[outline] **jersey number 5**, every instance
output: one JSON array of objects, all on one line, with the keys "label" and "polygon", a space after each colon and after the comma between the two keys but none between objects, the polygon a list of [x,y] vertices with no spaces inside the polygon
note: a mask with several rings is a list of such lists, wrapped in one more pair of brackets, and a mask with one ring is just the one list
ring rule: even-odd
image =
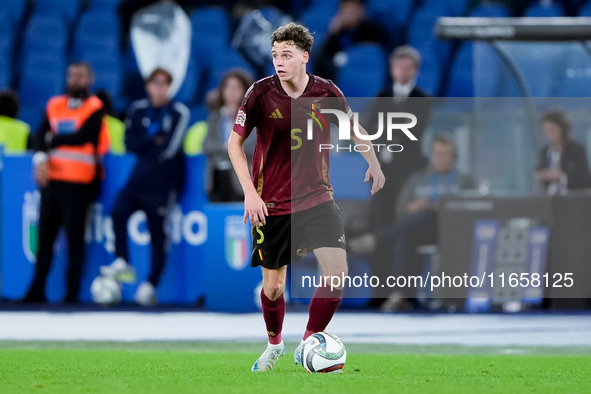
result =
[{"label": "jersey number 5", "polygon": [[291,138],[296,141],[296,145],[292,145],[291,148],[291,150],[295,150],[299,149],[302,145],[302,140],[299,136],[295,135],[302,132],[302,130],[298,128],[291,130]]}]

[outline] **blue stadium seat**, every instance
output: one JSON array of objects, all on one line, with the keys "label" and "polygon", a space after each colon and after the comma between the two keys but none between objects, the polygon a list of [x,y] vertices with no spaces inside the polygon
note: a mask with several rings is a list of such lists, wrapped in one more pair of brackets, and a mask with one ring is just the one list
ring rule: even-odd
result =
[{"label": "blue stadium seat", "polygon": [[92,1],[87,9],[87,12],[111,12],[117,9],[118,6],[121,2],[121,0],[92,0]]},{"label": "blue stadium seat", "polygon": [[50,52],[60,55],[64,55],[66,51],[68,43],[68,30],[66,25],[59,17],[41,16],[33,16],[27,26],[23,43],[22,58],[26,61],[27,56],[33,52]]},{"label": "blue stadium seat", "polygon": [[34,15],[41,16],[61,16],[68,24],[72,24],[75,20],[78,14],[80,7],[80,0],[36,0],[34,11]]},{"label": "blue stadium seat", "polygon": [[202,106],[194,106],[189,108],[190,110],[190,122],[189,124],[191,125],[197,122],[202,121],[207,119],[209,112],[206,107]]},{"label": "blue stadium seat", "polygon": [[[122,96],[126,97],[128,101],[133,101],[144,98],[146,95],[144,87],[144,82],[139,70],[133,49],[130,43],[129,43],[122,53],[123,67],[123,77]],[[118,110],[126,111],[126,108],[121,108]]]},{"label": "blue stadium seat", "polygon": [[196,95],[199,88],[200,76],[200,71],[199,58],[192,53],[187,67],[187,71],[182,85],[175,97],[175,101],[179,101],[189,106],[193,104],[196,99]]},{"label": "blue stadium seat", "polygon": [[580,9],[578,15],[582,17],[591,17],[591,2],[588,2],[585,6]]},{"label": "blue stadium seat", "polygon": [[509,17],[510,15],[508,8],[503,5],[494,3],[484,3],[472,11],[470,14],[471,17],[486,17],[490,18],[495,17]]},{"label": "blue stadium seat", "polygon": [[120,32],[120,27],[116,12],[112,12],[86,12],[81,18],[75,35],[74,44],[74,58],[77,59],[84,57],[86,52],[98,52],[115,55],[119,52]]},{"label": "blue stadium seat", "polygon": [[473,64],[472,43],[465,42],[460,47],[453,62],[445,95],[448,97],[474,97],[473,76]]},{"label": "blue stadium seat", "polygon": [[408,30],[408,44],[418,49],[423,54],[427,51],[434,51],[437,56],[444,66],[448,63],[452,46],[452,42],[448,40],[440,40],[435,37],[433,33],[433,27],[438,17],[446,15],[444,7],[439,6],[428,7],[424,7],[420,9],[415,13]]},{"label": "blue stadium seat", "polygon": [[[589,97],[589,92],[591,92],[591,59],[582,46],[578,46],[577,49],[572,51],[569,55],[565,65],[565,73],[564,80],[559,91],[558,96],[563,97]],[[582,105],[586,105],[585,100],[581,100]]]},{"label": "blue stadium seat", "polygon": [[473,65],[472,72],[474,95],[478,97],[502,97],[519,95],[514,93],[510,95],[509,85],[514,83],[514,79],[495,51],[491,48],[489,44],[481,42],[474,42],[472,46]]},{"label": "blue stadium seat", "polygon": [[[567,71],[567,60],[574,53],[569,51],[568,44],[564,44],[558,45],[551,43],[546,44],[540,43],[533,45],[523,42],[516,42],[514,43],[506,44],[511,59],[521,71],[532,96],[535,97],[557,97],[560,93],[561,88]],[[586,60],[589,56],[580,52],[576,54]]]},{"label": "blue stadium seat", "polygon": [[50,97],[64,92],[65,82],[66,64],[65,57],[48,53],[44,54],[31,53],[24,65],[20,86],[19,93],[21,104],[25,106],[43,108]]},{"label": "blue stadium seat", "polygon": [[445,13],[443,14],[446,16],[454,16],[456,17],[465,15],[468,7],[468,0],[424,0],[422,7],[424,9],[432,9],[443,8]]},{"label": "blue stadium seat", "polygon": [[15,29],[12,26],[10,22],[10,16],[8,12],[0,9],[0,56],[6,56],[11,53],[13,47],[14,33],[13,33]]},{"label": "blue stadium seat", "polygon": [[526,10],[523,17],[560,17],[564,15],[564,12],[561,6],[557,2],[553,2],[548,4],[535,3],[530,5]]},{"label": "blue stadium seat", "polygon": [[95,75],[95,82],[93,88],[94,91],[102,90],[106,90],[111,97],[118,97],[121,91],[122,77],[122,68],[120,58],[115,56],[102,54],[103,53],[87,53],[87,55],[81,59],[91,64]]},{"label": "blue stadium seat", "polygon": [[303,12],[309,8],[311,4],[311,0],[287,0],[288,4],[289,4],[288,8],[288,12],[294,19],[299,20]]},{"label": "blue stadium seat", "polygon": [[383,87],[386,81],[387,63],[386,56],[381,46],[369,44],[354,45],[348,52],[348,63],[340,69],[337,78],[337,84],[346,96],[351,97],[374,97],[377,92]]},{"label": "blue stadium seat", "polygon": [[442,69],[441,62],[437,56],[432,52],[424,51],[426,52],[421,52],[423,62],[417,78],[417,85],[427,93],[432,96],[437,96],[439,93],[442,75]]},{"label": "blue stadium seat", "polygon": [[399,25],[406,25],[406,23],[409,19],[413,6],[413,0],[399,0],[395,1],[387,0],[368,0],[366,3],[366,13],[369,17],[382,24],[387,28],[393,25],[393,21]]},{"label": "blue stadium seat", "polygon": [[44,112],[44,107],[35,106],[33,107],[25,105],[21,105],[18,118],[23,121],[27,123],[30,127],[31,133],[36,133],[38,128],[40,125],[43,118]]},{"label": "blue stadium seat", "polygon": [[279,21],[284,14],[275,7],[270,5],[260,6],[259,10],[264,18],[268,21],[274,24]]},{"label": "blue stadium seat", "polygon": [[254,77],[256,74],[252,67],[245,61],[239,53],[232,49],[227,49],[212,60],[211,66],[209,70],[206,86],[205,87],[207,91],[217,87],[223,76],[226,72],[233,68],[238,67],[242,68],[248,72]]},{"label": "blue stadium seat", "polygon": [[13,21],[13,26],[17,27],[21,25],[23,18],[27,2],[27,0],[5,0],[0,2],[0,10],[7,12],[10,17],[10,20]]},{"label": "blue stadium seat", "polygon": [[195,52],[204,59],[202,63],[209,64],[216,54],[216,52],[222,51],[228,47],[230,41],[229,20],[228,16],[223,8],[219,7],[200,8],[191,14],[191,19],[193,31],[192,40],[192,47]]},{"label": "blue stadium seat", "polygon": [[330,21],[330,20],[336,13],[338,9],[339,5],[339,0],[313,0],[308,9],[315,9]]},{"label": "blue stadium seat", "polygon": [[407,33],[409,40],[422,41],[433,38],[433,27],[438,17],[447,16],[448,15],[442,3],[437,3],[434,5],[429,7],[425,6],[422,7],[415,12],[409,25],[408,33]]},{"label": "blue stadium seat", "polygon": [[0,52],[0,90],[9,87],[11,78],[11,66],[9,57],[4,55]]},{"label": "blue stadium seat", "polygon": [[307,27],[312,34],[314,38],[313,52],[319,50],[322,46],[327,30],[329,26],[330,19],[324,15],[319,13],[314,9],[310,9],[302,14],[301,21],[302,24]]}]

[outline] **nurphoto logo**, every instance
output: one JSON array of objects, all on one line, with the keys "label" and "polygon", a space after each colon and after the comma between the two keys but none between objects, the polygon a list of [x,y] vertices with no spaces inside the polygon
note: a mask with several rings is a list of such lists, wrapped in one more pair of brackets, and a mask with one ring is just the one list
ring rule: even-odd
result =
[{"label": "nurphoto logo", "polygon": [[[401,131],[410,141],[418,141],[417,137],[409,130],[417,125],[417,119],[414,114],[405,112],[378,112],[378,129],[371,135],[369,130],[367,135],[360,132],[359,127],[359,116],[358,112],[350,112],[348,114],[340,110],[319,108],[319,110],[307,108],[310,112],[306,114],[312,118],[307,120],[307,140],[313,140],[313,123],[315,121],[320,126],[321,130],[328,129],[327,122],[321,114],[332,114],[337,118],[338,124],[338,141],[351,141],[351,115],[353,120],[353,131],[356,137],[364,141],[373,141],[379,139],[386,132],[386,141],[392,141],[395,130]],[[377,144],[371,143],[350,145],[319,144],[319,151],[326,150],[365,152],[369,151],[372,145],[379,152],[385,149],[393,153],[400,152],[404,149],[402,145],[397,143],[387,144],[381,143]]]}]

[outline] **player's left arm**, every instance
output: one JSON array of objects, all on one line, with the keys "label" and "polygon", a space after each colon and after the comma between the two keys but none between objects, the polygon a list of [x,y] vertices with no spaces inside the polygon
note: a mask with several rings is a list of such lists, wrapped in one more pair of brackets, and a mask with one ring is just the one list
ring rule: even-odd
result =
[{"label": "player's left arm", "polygon": [[[367,144],[367,141],[361,139],[354,133],[352,133],[351,137],[355,144],[369,145],[369,150],[365,152],[360,152],[369,165],[369,167],[365,175],[364,182],[368,182],[373,178],[373,182],[371,190],[372,195],[378,192],[384,185],[385,181],[385,177],[382,171],[378,160],[373,147],[371,144]],[[359,124],[359,132],[364,135],[368,135],[365,129]]]}]

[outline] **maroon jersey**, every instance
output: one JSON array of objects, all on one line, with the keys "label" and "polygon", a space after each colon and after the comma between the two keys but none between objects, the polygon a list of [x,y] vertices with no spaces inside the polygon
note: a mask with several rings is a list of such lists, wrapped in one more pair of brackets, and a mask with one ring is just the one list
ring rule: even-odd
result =
[{"label": "maroon jersey", "polygon": [[[351,118],[351,111],[340,89],[331,81],[309,74],[309,81],[302,95],[295,99],[289,96],[284,90],[277,75],[273,75],[255,82],[246,93],[233,126],[233,131],[246,139],[255,127],[257,131],[257,141],[252,164],[252,178],[254,186],[266,205],[270,215],[282,215],[311,208],[332,199],[333,191],[329,181],[329,149],[319,150],[320,144],[330,144],[330,126],[327,121],[311,121],[313,129],[313,140],[307,140],[308,120],[312,119],[311,113],[320,108],[321,102],[325,101],[325,108],[339,109]],[[324,114],[325,119],[332,119]]]}]

